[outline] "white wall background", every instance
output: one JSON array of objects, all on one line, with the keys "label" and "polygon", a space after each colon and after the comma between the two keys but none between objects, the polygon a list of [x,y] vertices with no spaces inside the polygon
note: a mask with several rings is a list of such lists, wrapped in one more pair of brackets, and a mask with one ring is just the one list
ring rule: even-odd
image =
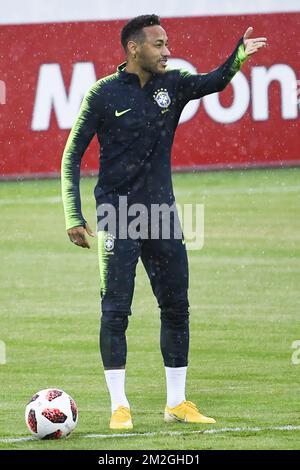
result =
[{"label": "white wall background", "polygon": [[150,0],[103,0],[0,0],[0,24],[14,24],[55,22],[120,19],[126,19],[140,14],[155,13],[163,17],[174,17],[220,15],[238,15],[242,14],[286,12],[300,11],[300,0]]}]

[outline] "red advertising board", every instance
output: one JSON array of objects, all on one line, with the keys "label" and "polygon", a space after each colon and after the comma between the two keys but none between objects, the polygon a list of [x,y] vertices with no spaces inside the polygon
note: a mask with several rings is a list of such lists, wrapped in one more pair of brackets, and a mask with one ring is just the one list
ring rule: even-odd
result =
[{"label": "red advertising board", "polygon": [[[300,13],[274,13],[270,14],[235,16],[216,16],[162,19],[162,23],[168,34],[172,56],[176,59],[176,63],[189,64],[194,71],[205,72],[214,69],[229,55],[248,26],[254,26],[254,35],[267,36],[269,45],[245,64],[243,70],[231,85],[222,93],[196,102],[178,128],[173,149],[173,165],[174,169],[300,164],[299,107],[297,100],[297,81],[299,77],[300,57],[297,47],[300,37]],[[1,62],[0,81],[0,142],[1,146],[0,177],[25,176],[35,174],[47,175],[59,173],[62,153],[70,128],[78,110],[84,91],[97,79],[114,72],[124,58],[120,42],[120,30],[125,21],[73,22],[40,24],[6,25],[0,27]],[[83,161],[82,169],[87,172],[97,171],[99,160],[98,144],[93,141]]]}]

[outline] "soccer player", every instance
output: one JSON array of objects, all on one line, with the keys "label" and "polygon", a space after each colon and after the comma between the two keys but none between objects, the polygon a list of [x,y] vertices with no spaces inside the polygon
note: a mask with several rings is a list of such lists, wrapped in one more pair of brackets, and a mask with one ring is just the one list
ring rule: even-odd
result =
[{"label": "soccer player", "polygon": [[[85,96],[78,116],[67,141],[62,162],[62,191],[67,231],[70,241],[83,248],[90,248],[87,235],[94,235],[82,214],[79,185],[81,158],[95,133],[100,143],[101,165],[95,191],[98,219],[98,244],[101,286],[101,309],[100,348],[106,381],[111,399],[110,429],[129,429],[133,427],[130,407],[125,392],[125,371],[127,347],[125,334],[131,309],[137,261],[141,257],[161,312],[161,327],[160,342],[166,376],[167,400],[164,417],[166,422],[173,421],[210,424],[215,423],[215,419],[204,416],[192,402],[186,400],[185,391],[189,344],[188,263],[184,238],[171,236],[167,239],[161,236],[151,238],[152,230],[150,220],[146,236],[130,237],[127,231],[125,237],[121,202],[125,196],[128,209],[134,204],[143,204],[146,213],[154,205],[166,204],[170,208],[174,203],[170,161],[173,138],[183,108],[190,101],[224,89],[249,57],[266,45],[266,37],[250,38],[253,28],[248,28],[231,55],[220,67],[207,74],[192,74],[184,70],[166,68],[170,54],[167,35],[157,15],[144,15],[132,19],[122,28],[121,41],[127,60],[118,67],[116,73],[101,79],[95,83]],[[106,225],[101,225],[107,205],[116,209],[117,227],[113,230]]]}]

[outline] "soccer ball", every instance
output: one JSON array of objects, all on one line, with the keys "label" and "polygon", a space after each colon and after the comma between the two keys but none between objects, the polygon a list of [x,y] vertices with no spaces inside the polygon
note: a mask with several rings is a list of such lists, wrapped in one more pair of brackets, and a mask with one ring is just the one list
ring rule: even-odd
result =
[{"label": "soccer ball", "polygon": [[67,393],[62,390],[56,389],[44,389],[34,394],[26,407],[25,412],[25,420],[28,427],[33,435],[40,439],[59,439],[67,436],[73,431],[76,426],[78,418],[78,410],[75,402]]}]

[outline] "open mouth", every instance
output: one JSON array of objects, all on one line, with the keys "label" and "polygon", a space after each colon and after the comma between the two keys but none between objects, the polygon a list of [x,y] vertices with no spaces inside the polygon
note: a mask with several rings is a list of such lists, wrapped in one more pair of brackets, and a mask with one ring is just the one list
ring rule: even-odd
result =
[{"label": "open mouth", "polygon": [[163,59],[161,61],[160,59],[160,64],[164,66],[167,66],[167,60]]}]

